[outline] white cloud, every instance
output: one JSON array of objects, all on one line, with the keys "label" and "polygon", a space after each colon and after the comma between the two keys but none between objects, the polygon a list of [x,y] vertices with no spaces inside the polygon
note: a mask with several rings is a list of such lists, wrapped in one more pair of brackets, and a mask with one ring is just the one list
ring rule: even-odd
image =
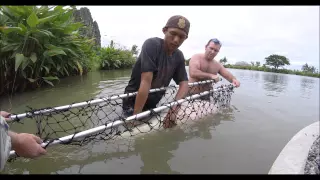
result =
[{"label": "white cloud", "polygon": [[238,61],[259,61],[263,63],[266,56],[275,53],[286,55],[290,60],[291,64],[296,65],[301,65],[305,63],[312,64],[319,68],[319,7],[315,6],[256,6],[193,6],[130,6],[88,6],[92,15],[93,19],[97,21],[99,26],[103,45],[105,45],[112,39],[128,48],[135,44],[140,47],[147,38],[154,37],[163,37],[162,28],[170,16],[180,14],[190,19],[191,25],[189,37],[180,48],[187,59],[195,53],[203,52],[205,45],[210,38],[216,37],[222,41],[223,45],[221,50],[217,58],[227,57],[231,63]]}]

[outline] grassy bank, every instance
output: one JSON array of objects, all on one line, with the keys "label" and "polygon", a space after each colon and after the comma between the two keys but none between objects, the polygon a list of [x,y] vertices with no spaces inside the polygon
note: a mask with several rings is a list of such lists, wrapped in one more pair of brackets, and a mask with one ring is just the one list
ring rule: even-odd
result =
[{"label": "grassy bank", "polygon": [[315,73],[300,71],[296,70],[280,69],[269,68],[264,66],[250,66],[252,65],[246,66],[240,66],[228,64],[224,66],[227,68],[238,69],[252,70],[259,71],[270,72],[286,74],[293,74],[303,76],[315,77],[320,78],[320,73]]},{"label": "grassy bank", "polygon": [[62,78],[77,75],[83,75],[92,70],[103,69],[131,68],[135,60],[134,56],[138,52],[130,50],[115,48],[112,42],[108,47],[100,48],[95,45],[94,39],[90,39],[79,34],[79,29],[85,26],[80,22],[75,22],[73,14],[75,10],[74,7],[52,6],[0,6],[0,96],[17,92],[21,92],[49,85],[53,86],[57,82]]}]

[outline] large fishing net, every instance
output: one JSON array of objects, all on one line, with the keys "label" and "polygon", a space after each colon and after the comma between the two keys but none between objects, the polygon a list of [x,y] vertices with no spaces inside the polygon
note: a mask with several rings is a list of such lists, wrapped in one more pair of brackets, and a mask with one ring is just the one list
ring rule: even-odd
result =
[{"label": "large fishing net", "polygon": [[[16,114],[11,116],[12,121],[9,121],[11,128],[16,123],[30,123],[34,124],[31,133],[35,134],[44,140],[42,146],[46,148],[51,145],[60,144],[78,145],[81,146],[90,142],[116,140],[120,138],[130,138],[156,131],[164,130],[164,123],[169,122],[177,126],[194,122],[209,114],[216,112],[220,109],[229,106],[234,88],[233,84],[223,84],[219,85],[210,80],[193,83],[189,83],[189,90],[186,98],[175,101],[175,97],[180,87],[176,85],[149,90],[149,94],[156,93],[162,93],[164,94],[161,100],[157,105],[157,107],[128,117],[123,113],[122,104],[123,99],[128,98],[135,98],[137,92],[133,93],[113,95],[99,99],[95,99],[63,106],[55,107],[48,107],[40,109],[32,109],[22,114]],[[14,160],[17,156],[14,151],[11,151],[11,156],[10,161]],[[180,106],[179,110],[172,110],[175,106]],[[170,118],[176,116],[175,121],[171,121]],[[171,112],[169,117],[168,111]]]}]

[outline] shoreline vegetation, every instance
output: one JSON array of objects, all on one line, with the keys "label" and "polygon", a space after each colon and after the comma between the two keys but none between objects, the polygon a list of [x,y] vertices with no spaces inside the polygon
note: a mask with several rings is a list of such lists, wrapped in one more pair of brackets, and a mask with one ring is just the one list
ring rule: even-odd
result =
[{"label": "shoreline vegetation", "polygon": [[240,66],[228,64],[226,65],[224,65],[224,67],[232,69],[237,69],[250,70],[259,71],[270,72],[284,74],[291,74],[295,75],[304,76],[320,78],[320,74],[318,73],[314,73],[306,71],[293,70],[287,69],[275,69],[259,66],[261,67],[253,66]]},{"label": "shoreline vegetation", "polygon": [[90,71],[97,70],[105,70],[127,68],[131,68],[135,62],[138,51],[138,47],[134,44],[131,49],[116,47],[116,44],[112,40],[107,47],[100,47],[100,33],[97,22],[93,22],[89,8],[82,8],[78,10],[73,6],[0,6],[0,97],[7,94],[12,95],[18,92],[24,92],[46,86],[53,86],[61,79],[70,76],[83,75]]},{"label": "shoreline vegetation", "polygon": [[[122,69],[131,69],[139,52],[138,46],[134,45],[129,49],[123,47],[119,47],[115,42],[111,41],[107,47],[101,47],[100,42],[101,36],[97,22],[92,20],[91,14],[89,8],[82,8],[78,11],[75,6],[0,6],[0,96],[12,95],[18,92],[24,92],[47,86],[53,86],[62,79],[69,76],[81,76],[86,74],[91,71]],[[315,77],[320,77],[319,71],[305,63],[301,71],[295,71],[278,68],[290,64],[288,57],[277,55],[271,55],[266,58],[266,63],[260,67],[260,62],[251,62],[251,64],[244,62],[239,62],[233,65],[227,63],[227,58],[225,57],[219,61],[227,68],[255,70],[260,71],[281,73]],[[185,63],[188,66],[190,58]]]}]

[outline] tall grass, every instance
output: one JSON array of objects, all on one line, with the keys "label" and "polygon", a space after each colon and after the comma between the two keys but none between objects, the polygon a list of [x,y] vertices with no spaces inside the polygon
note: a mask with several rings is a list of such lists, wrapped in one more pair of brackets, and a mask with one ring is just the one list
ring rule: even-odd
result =
[{"label": "tall grass", "polygon": [[136,60],[136,59],[133,55],[135,54],[131,51],[126,49],[117,49],[112,46],[112,44],[111,43],[108,47],[100,48],[99,51],[99,55],[100,67],[102,70],[106,70],[124,68],[132,68],[132,67]]}]

